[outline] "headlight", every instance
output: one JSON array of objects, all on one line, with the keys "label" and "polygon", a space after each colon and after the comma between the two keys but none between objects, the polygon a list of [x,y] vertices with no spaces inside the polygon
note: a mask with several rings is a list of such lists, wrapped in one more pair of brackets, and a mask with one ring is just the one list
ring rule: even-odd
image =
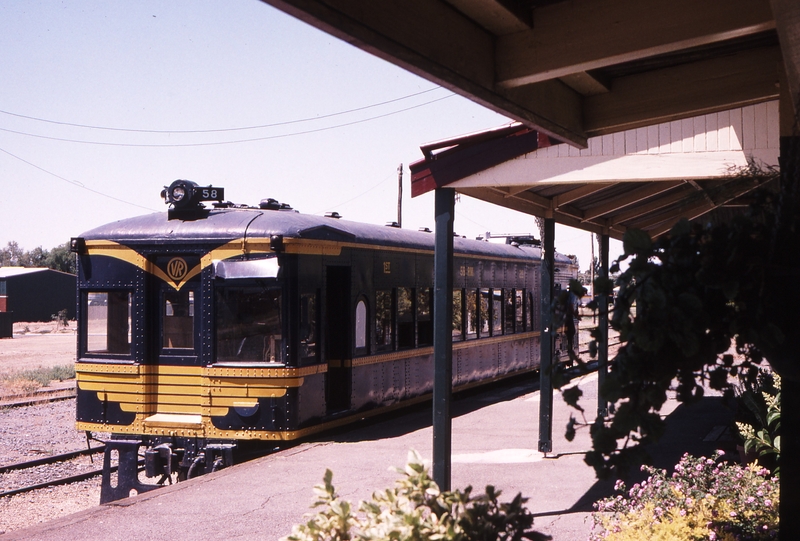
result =
[{"label": "headlight", "polygon": [[224,188],[210,186],[201,188],[194,182],[186,180],[176,180],[162,191],[162,196],[167,204],[171,204],[176,209],[202,208],[201,201],[222,201],[224,198]]},{"label": "headlight", "polygon": [[173,202],[180,202],[184,198],[186,194],[185,189],[182,185],[178,185],[171,192]]}]

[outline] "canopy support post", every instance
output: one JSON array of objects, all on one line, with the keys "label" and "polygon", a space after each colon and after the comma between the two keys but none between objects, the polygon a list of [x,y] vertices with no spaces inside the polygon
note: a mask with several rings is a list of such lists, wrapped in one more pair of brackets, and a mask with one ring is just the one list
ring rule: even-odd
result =
[{"label": "canopy support post", "polygon": [[[597,300],[599,307],[598,330],[598,398],[597,415],[605,418],[608,414],[608,403],[601,394],[601,390],[605,382],[608,372],[608,328],[609,300],[606,294],[602,293]],[[603,279],[607,280],[609,276],[609,234],[603,234],[599,236],[600,242],[600,274]]]},{"label": "canopy support post", "polygon": [[554,250],[555,222],[553,218],[545,218],[542,238],[543,247],[540,282],[541,292],[541,326],[540,359],[540,388],[539,435],[538,450],[543,453],[552,453],[552,425],[553,391],[552,375],[554,351],[553,346],[553,337],[555,333],[553,326],[552,300],[554,285]]},{"label": "canopy support post", "polygon": [[453,234],[455,191],[449,188],[436,188],[435,193],[435,244],[434,267],[434,374],[433,399],[433,478],[442,491],[450,490],[451,476],[451,453],[452,423],[451,416],[452,374],[452,314],[453,282]]}]

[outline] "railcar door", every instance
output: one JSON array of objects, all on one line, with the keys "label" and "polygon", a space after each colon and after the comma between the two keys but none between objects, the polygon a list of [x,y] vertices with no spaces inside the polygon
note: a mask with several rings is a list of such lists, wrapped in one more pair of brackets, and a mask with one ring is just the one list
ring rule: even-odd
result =
[{"label": "railcar door", "polygon": [[328,266],[326,269],[325,346],[327,365],[326,398],[328,413],[346,410],[350,408],[351,382],[350,328],[350,292],[351,270],[350,266]]},{"label": "railcar door", "polygon": [[200,364],[201,293],[199,268],[200,262],[199,257],[181,256],[160,256],[153,259],[153,286],[149,297],[153,329],[152,336],[153,365],[148,367],[147,376],[150,416],[148,422],[154,424],[164,420],[173,423],[179,421],[188,425],[201,425],[202,368]]}]

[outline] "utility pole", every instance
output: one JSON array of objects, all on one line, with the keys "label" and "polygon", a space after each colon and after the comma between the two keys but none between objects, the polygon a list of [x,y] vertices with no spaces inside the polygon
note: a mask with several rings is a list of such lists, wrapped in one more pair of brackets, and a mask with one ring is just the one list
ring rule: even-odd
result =
[{"label": "utility pole", "polygon": [[402,228],[402,188],[403,166],[402,162],[398,167],[398,192],[397,215],[397,220],[398,226]]}]

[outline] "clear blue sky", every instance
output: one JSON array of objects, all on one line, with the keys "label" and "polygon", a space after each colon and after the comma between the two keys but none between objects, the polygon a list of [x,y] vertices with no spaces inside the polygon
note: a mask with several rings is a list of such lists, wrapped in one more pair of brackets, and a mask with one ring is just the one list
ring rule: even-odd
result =
[{"label": "clear blue sky", "polygon": [[[420,144],[506,124],[510,120],[298,21],[256,0],[99,2],[45,0],[0,2],[0,190],[0,247],[14,240],[27,250],[40,246],[48,249],[103,223],[165,208],[159,191],[177,178],[226,187],[227,200],[253,205],[270,196],[309,214],[337,211],[348,219],[380,224],[397,219],[397,165],[404,164],[403,227],[433,227],[433,195],[410,199],[408,164],[421,158]],[[487,232],[538,233],[532,217],[462,197],[457,204],[455,232],[472,238]],[[582,269],[587,269],[591,250],[589,234],[559,226],[555,243],[559,252],[578,255]]]}]

